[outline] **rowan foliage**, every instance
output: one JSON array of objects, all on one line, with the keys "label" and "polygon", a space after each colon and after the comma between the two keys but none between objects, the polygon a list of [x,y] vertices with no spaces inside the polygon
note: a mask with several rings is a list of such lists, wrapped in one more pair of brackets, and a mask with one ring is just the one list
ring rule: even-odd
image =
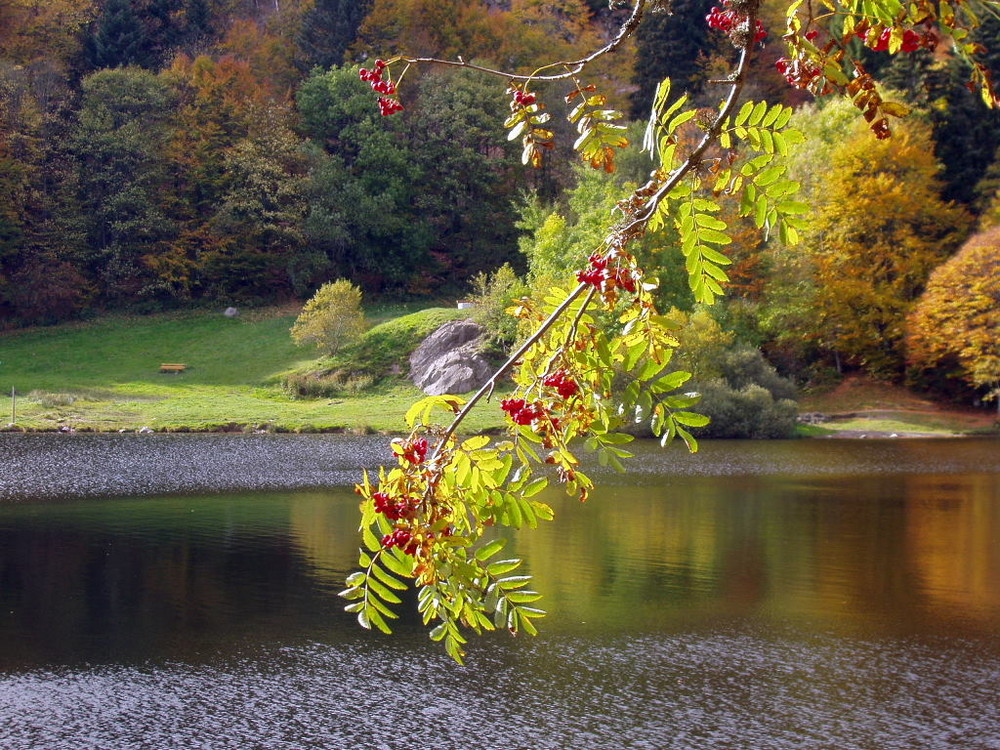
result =
[{"label": "rowan foliage", "polygon": [[[790,176],[785,157],[804,137],[790,124],[792,108],[763,101],[740,102],[754,50],[767,37],[754,0],[713,7],[706,22],[735,49],[739,60],[719,79],[720,103],[700,109],[673,92],[668,78],[657,85],[643,142],[653,161],[650,179],[616,202],[612,220],[576,273],[576,287],[555,287],[541,300],[523,299],[512,312],[535,330],[471,400],[438,395],[416,403],[407,416],[410,435],[393,442],[394,463],[360,483],[363,549],[343,594],[362,626],[388,632],[409,581],[417,588],[417,608],[432,635],[457,662],[463,659],[464,630],[506,629],[534,633],[542,610],[518,559],[496,559],[504,543],[486,533],[491,526],[529,527],[553,515],[538,495],[553,478],[584,501],[594,488],[578,452],[593,451],[599,463],[623,470],[631,429],[640,424],[666,443],[678,435],[694,451],[698,443],[688,428],[705,426],[709,419],[690,410],[698,395],[678,391],[692,376],[671,364],[677,342],[670,321],[656,310],[656,284],[639,264],[633,247],[650,233],[674,230],[694,299],[707,306],[725,292],[733,233],[721,204],[735,198],[734,213],[787,246],[799,241],[809,206],[795,198],[800,184]],[[557,136],[541,83],[562,83],[577,137],[574,147],[589,166],[611,172],[627,137],[607,99],[582,78],[592,61],[624,47],[654,3],[637,0],[618,34],[599,52],[580,58],[499,71],[458,57],[456,25],[463,2],[427,4],[409,0],[412,7],[452,16],[429,30],[436,38],[412,39],[455,58],[444,60],[403,52],[360,72],[377,94],[383,116],[405,110],[402,80],[414,65],[447,65],[475,69],[507,80],[511,114],[505,123],[510,139],[521,140],[523,163],[544,166]],[[929,42],[915,24],[937,25],[962,55],[973,56],[978,50],[966,41],[969,27],[979,22],[967,5],[901,5],[896,0],[855,1],[827,6],[819,16],[799,1],[788,5],[784,39],[789,53],[777,67],[792,85],[817,95],[838,90],[852,102],[877,140],[891,137],[890,118],[905,116],[908,108],[885,97],[848,47],[858,38],[868,48],[903,54]],[[918,204],[898,188],[883,158],[867,168],[859,144],[838,154],[844,184],[826,180],[833,205],[853,199],[863,214],[857,225],[826,226],[843,241],[859,243],[868,221],[891,233],[892,245],[852,260],[880,280],[879,293],[906,302],[918,293],[938,250],[921,253],[914,235],[923,230],[944,248],[960,232],[962,214],[939,201],[921,218],[916,230],[893,236],[890,231]],[[509,371],[515,390],[499,404],[510,424],[502,439],[456,437],[466,413],[489,395]],[[566,217],[535,211],[535,252],[549,274],[558,274]],[[761,385],[731,386],[743,399],[737,411],[763,406],[763,394],[780,422],[781,407]],[[933,182],[934,166],[904,134],[905,158],[892,169],[913,161],[920,176]],[[823,282],[841,281],[851,266],[839,267],[832,252],[817,255]],[[376,2],[382,24],[408,25],[410,16],[387,11],[404,0]],[[973,64],[972,75],[988,103],[995,101],[985,66]],[[860,273],[845,283],[841,300],[853,300]],[[453,416],[449,425],[438,424],[436,409]]]}]

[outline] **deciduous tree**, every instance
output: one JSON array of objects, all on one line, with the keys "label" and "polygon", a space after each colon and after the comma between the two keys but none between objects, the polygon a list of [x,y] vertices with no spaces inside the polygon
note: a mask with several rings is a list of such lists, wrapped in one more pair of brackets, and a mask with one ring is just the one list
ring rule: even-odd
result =
[{"label": "deciduous tree", "polygon": [[327,354],[335,354],[338,350],[356,340],[366,329],[365,317],[361,307],[362,291],[345,278],[322,285],[304,306],[291,329],[291,337],[299,344],[316,346]]},{"label": "deciduous tree", "polygon": [[928,127],[912,119],[900,126],[894,138],[875,142],[861,129],[832,150],[828,174],[815,198],[815,217],[808,233],[808,248],[815,270],[816,295],[807,331],[825,348],[843,358],[845,362],[879,376],[899,377],[904,365],[903,341],[906,315],[921,292],[931,271],[957,248],[970,228],[971,218],[963,209],[940,198],[942,186]]},{"label": "deciduous tree", "polygon": [[970,238],[957,253],[934,270],[923,293],[907,318],[906,342],[908,363],[916,380],[951,390],[949,382],[957,380],[980,394],[997,400],[1000,409],[1000,228],[995,227]]}]

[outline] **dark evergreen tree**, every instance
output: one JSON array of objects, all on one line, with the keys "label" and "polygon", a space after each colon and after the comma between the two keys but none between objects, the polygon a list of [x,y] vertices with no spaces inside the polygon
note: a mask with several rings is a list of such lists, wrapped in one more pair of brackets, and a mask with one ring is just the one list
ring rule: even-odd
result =
[{"label": "dark evergreen tree", "polygon": [[207,0],[188,0],[185,13],[187,24],[188,36],[196,38],[207,36],[211,36],[214,32],[212,13],[209,7]]},{"label": "dark evergreen tree", "polygon": [[898,55],[882,65],[881,78],[887,86],[908,94],[911,102],[926,111],[933,128],[935,155],[943,166],[944,198],[968,204],[975,203],[977,184],[983,177],[1000,143],[1000,113],[986,107],[979,96],[963,85],[968,78],[968,69],[961,61],[951,58],[941,59],[932,52],[922,50],[908,55]]},{"label": "dark evergreen tree", "polygon": [[166,137],[166,123],[172,104],[172,93],[162,78],[142,69],[131,67],[96,72],[82,81],[83,97],[79,120],[70,140],[78,161],[80,202],[86,221],[88,256],[86,262],[88,274],[100,286],[104,300],[118,304],[134,301],[149,281],[151,266],[173,230],[163,211],[163,200],[168,194],[163,150]]},{"label": "dark evergreen tree", "polygon": [[128,0],[109,0],[102,13],[94,23],[85,42],[85,49],[88,62],[93,70],[131,65],[149,68],[155,65],[157,57],[151,47],[147,28],[132,2]]},{"label": "dark evergreen tree", "polygon": [[316,0],[315,5],[304,14],[297,40],[300,53],[297,63],[300,69],[305,72],[317,66],[325,69],[342,64],[347,50],[355,40],[359,26],[371,8],[372,0]]},{"label": "dark evergreen tree", "polygon": [[672,0],[663,12],[651,12],[644,17],[636,35],[638,52],[633,82],[638,88],[632,95],[632,116],[637,119],[645,119],[657,85],[665,77],[671,77],[673,95],[678,96],[685,91],[695,95],[702,87],[699,57],[707,45],[709,31],[705,19],[713,0]]},{"label": "dark evergreen tree", "polygon": [[503,119],[509,111],[505,102],[491,95],[491,81],[479,78],[440,72],[421,80],[419,101],[411,114],[412,151],[414,160],[421,165],[415,208],[427,217],[433,232],[432,252],[442,266],[441,283],[463,285],[479,272],[493,270],[505,262],[518,263],[515,218],[511,207],[524,183],[517,179],[523,171],[519,162],[520,149],[515,150],[496,130],[495,124]]},{"label": "dark evergreen tree", "polygon": [[305,225],[310,246],[322,250],[333,273],[347,275],[369,289],[383,290],[412,288],[414,279],[433,265],[430,255],[431,234],[427,217],[415,208],[421,173],[420,165],[408,143],[404,118],[381,118],[372,106],[371,89],[359,78],[354,67],[314,72],[303,84],[298,93],[298,105],[305,133],[315,143],[306,188],[310,203]]}]

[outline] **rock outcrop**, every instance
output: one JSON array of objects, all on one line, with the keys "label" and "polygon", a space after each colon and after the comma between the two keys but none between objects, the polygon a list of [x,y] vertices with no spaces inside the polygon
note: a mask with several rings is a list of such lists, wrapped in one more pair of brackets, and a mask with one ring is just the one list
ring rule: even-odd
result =
[{"label": "rock outcrop", "polygon": [[410,357],[410,379],[428,395],[442,395],[448,393],[465,393],[479,388],[486,382],[493,369],[488,361],[481,353],[484,341],[485,331],[480,325],[470,320],[449,321],[426,338]]}]

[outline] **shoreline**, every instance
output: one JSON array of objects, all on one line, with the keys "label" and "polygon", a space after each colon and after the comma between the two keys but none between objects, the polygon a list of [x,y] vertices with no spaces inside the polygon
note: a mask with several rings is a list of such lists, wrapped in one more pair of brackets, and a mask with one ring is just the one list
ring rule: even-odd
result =
[{"label": "shoreline", "polygon": [[[136,435],[153,434],[205,435],[210,434],[254,434],[380,436],[389,437],[404,437],[409,433],[404,430],[375,429],[367,426],[345,427],[288,428],[280,426],[233,422],[213,427],[176,427],[102,428],[91,424],[65,425],[54,427],[29,427],[10,424],[0,427],[0,434],[132,434]],[[981,428],[962,431],[932,431],[913,429],[885,430],[875,429],[840,429],[818,425],[808,425],[808,431],[800,431],[787,438],[778,438],[789,440],[819,440],[840,439],[851,440],[874,439],[923,439],[946,438],[950,439],[1000,437],[1000,427],[991,429]],[[473,433],[491,436],[503,435],[504,428],[486,428]]]}]

